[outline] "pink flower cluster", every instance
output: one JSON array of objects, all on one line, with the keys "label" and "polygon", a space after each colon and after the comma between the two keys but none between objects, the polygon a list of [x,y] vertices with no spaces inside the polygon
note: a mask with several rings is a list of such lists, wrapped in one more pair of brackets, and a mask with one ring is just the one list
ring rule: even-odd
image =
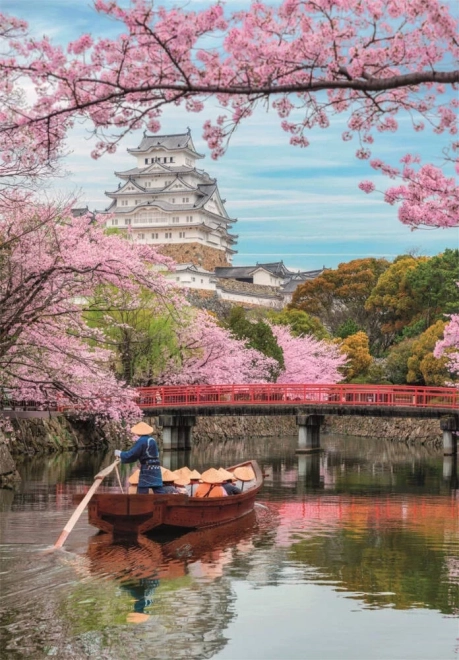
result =
[{"label": "pink flower cluster", "polygon": [[[39,40],[26,37],[24,23],[0,14],[0,36],[6,42],[0,62],[0,143],[2,155],[0,174],[38,176],[59,157],[65,135],[76,119],[89,119],[100,138],[93,152],[95,159],[106,151],[112,152],[124,134],[143,125],[158,132],[160,115],[170,105],[182,105],[189,112],[203,112],[209,95],[213,95],[228,114],[204,125],[204,135],[215,159],[221,156],[232,133],[251,113],[260,100],[273,105],[293,145],[308,147],[307,131],[316,128],[327,129],[334,115],[344,115],[348,124],[342,138],[347,141],[356,134],[363,145],[373,144],[376,135],[399,130],[400,119],[408,118],[417,133],[427,126],[448,140],[458,132],[457,95],[459,50],[458,21],[450,3],[439,0],[285,0],[275,3],[253,2],[249,9],[226,15],[219,2],[197,12],[185,8],[166,9],[141,0],[134,0],[127,6],[114,0],[96,0],[94,9],[120,23],[119,36],[94,38],[84,33],[64,49],[46,38]],[[412,225],[449,226],[459,222],[451,207],[451,195],[457,200],[458,193],[431,187],[427,200],[421,195],[417,205],[411,202],[412,192],[402,189],[385,197],[389,203],[402,202],[400,220]],[[401,171],[376,159],[371,165],[392,178],[402,177]],[[26,84],[31,90],[29,106],[16,92]],[[366,146],[357,150],[356,157],[366,160],[373,156]],[[118,129],[113,137],[106,129],[111,127]],[[420,189],[424,174],[418,173]]]}]

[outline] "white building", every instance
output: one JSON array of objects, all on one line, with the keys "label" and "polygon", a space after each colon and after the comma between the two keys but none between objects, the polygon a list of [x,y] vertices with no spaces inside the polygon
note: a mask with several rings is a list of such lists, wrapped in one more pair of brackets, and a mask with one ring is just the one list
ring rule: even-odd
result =
[{"label": "white building", "polygon": [[[129,229],[134,242],[166,246],[196,244],[219,252],[220,263],[231,263],[237,236],[228,232],[235,220],[228,217],[216,183],[205,171],[196,168],[197,161],[204,157],[196,152],[190,133],[182,134],[149,136],[145,134],[138,148],[128,150],[136,159],[136,166],[128,170],[114,173],[121,179],[117,190],[105,194],[113,200],[107,211],[114,215],[108,226]],[[166,248],[163,253],[169,254]]]}]

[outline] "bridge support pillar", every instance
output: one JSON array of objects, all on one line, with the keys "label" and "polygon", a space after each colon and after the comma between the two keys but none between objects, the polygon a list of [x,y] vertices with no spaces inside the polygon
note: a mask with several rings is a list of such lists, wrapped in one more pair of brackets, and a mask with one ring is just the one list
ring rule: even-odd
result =
[{"label": "bridge support pillar", "polygon": [[296,415],[296,423],[298,427],[298,445],[296,453],[303,453],[320,450],[320,428],[324,420],[324,415]]},{"label": "bridge support pillar", "polygon": [[459,432],[459,417],[453,416],[448,416],[440,419],[440,426],[443,433],[443,454],[446,456],[457,454],[457,439]]},{"label": "bridge support pillar", "polygon": [[179,451],[191,449],[192,441],[192,429],[196,422],[196,416],[168,415],[159,415],[158,420],[158,424],[162,429],[162,437],[163,451]]}]

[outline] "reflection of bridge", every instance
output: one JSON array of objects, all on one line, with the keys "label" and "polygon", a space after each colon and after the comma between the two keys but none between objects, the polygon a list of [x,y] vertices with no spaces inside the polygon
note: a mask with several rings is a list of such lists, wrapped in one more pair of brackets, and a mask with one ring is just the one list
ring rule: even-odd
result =
[{"label": "reflection of bridge", "polygon": [[339,384],[335,385],[251,384],[247,385],[191,386],[138,388],[138,403],[146,415],[159,416],[159,423],[163,428],[163,443],[165,449],[181,449],[191,446],[191,431],[197,416],[234,415],[295,415],[299,431],[298,451],[311,451],[320,447],[320,429],[325,415],[346,415],[398,417],[439,418],[443,434],[443,446],[445,455],[456,453],[459,428],[459,390],[454,388],[444,388]]}]

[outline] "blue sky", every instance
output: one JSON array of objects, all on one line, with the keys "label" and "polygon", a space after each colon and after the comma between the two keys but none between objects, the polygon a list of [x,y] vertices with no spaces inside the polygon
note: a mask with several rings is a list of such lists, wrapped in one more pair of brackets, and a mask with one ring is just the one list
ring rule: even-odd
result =
[{"label": "blue sky", "polygon": [[[313,132],[310,136],[311,145],[306,149],[289,146],[289,135],[282,131],[276,112],[261,109],[233,135],[226,156],[214,162],[202,137],[202,125],[206,118],[220,114],[216,105],[209,104],[207,113],[191,114],[179,107],[167,110],[161,121],[163,133],[180,133],[190,127],[197,150],[206,156],[199,165],[216,178],[229,215],[238,219],[232,231],[239,236],[234,265],[281,260],[289,267],[307,270],[324,266],[334,268],[340,263],[369,256],[391,258],[415,249],[419,254],[434,255],[447,248],[459,248],[459,228],[444,230],[436,229],[412,231],[397,220],[397,208],[384,203],[380,195],[366,195],[357,188],[360,180],[370,178],[381,191],[387,187],[387,180],[375,174],[368,164],[355,159],[356,141],[343,143],[340,136],[345,129],[345,116],[335,118],[329,130]],[[125,149],[139,145],[142,130],[125,138],[115,154],[95,161],[89,156],[93,146],[88,133],[90,126],[78,125],[69,136],[67,145],[70,152],[63,164],[69,175],[52,183],[52,189],[58,196],[78,192],[81,205],[87,204],[92,209],[104,209],[110,201],[103,194],[118,187],[114,171],[128,169],[135,162]],[[96,37],[113,35],[118,25],[96,15],[87,0],[1,0],[1,11],[21,17],[28,21],[35,36],[46,34],[55,41],[64,43],[87,31]],[[420,153],[424,159],[437,163],[445,137],[412,132],[408,120],[403,120],[397,134],[378,136],[373,151],[374,156],[397,165],[399,157],[408,152]],[[188,0],[184,5],[199,8],[210,3]],[[231,1],[226,3],[231,8],[249,4]]]}]

